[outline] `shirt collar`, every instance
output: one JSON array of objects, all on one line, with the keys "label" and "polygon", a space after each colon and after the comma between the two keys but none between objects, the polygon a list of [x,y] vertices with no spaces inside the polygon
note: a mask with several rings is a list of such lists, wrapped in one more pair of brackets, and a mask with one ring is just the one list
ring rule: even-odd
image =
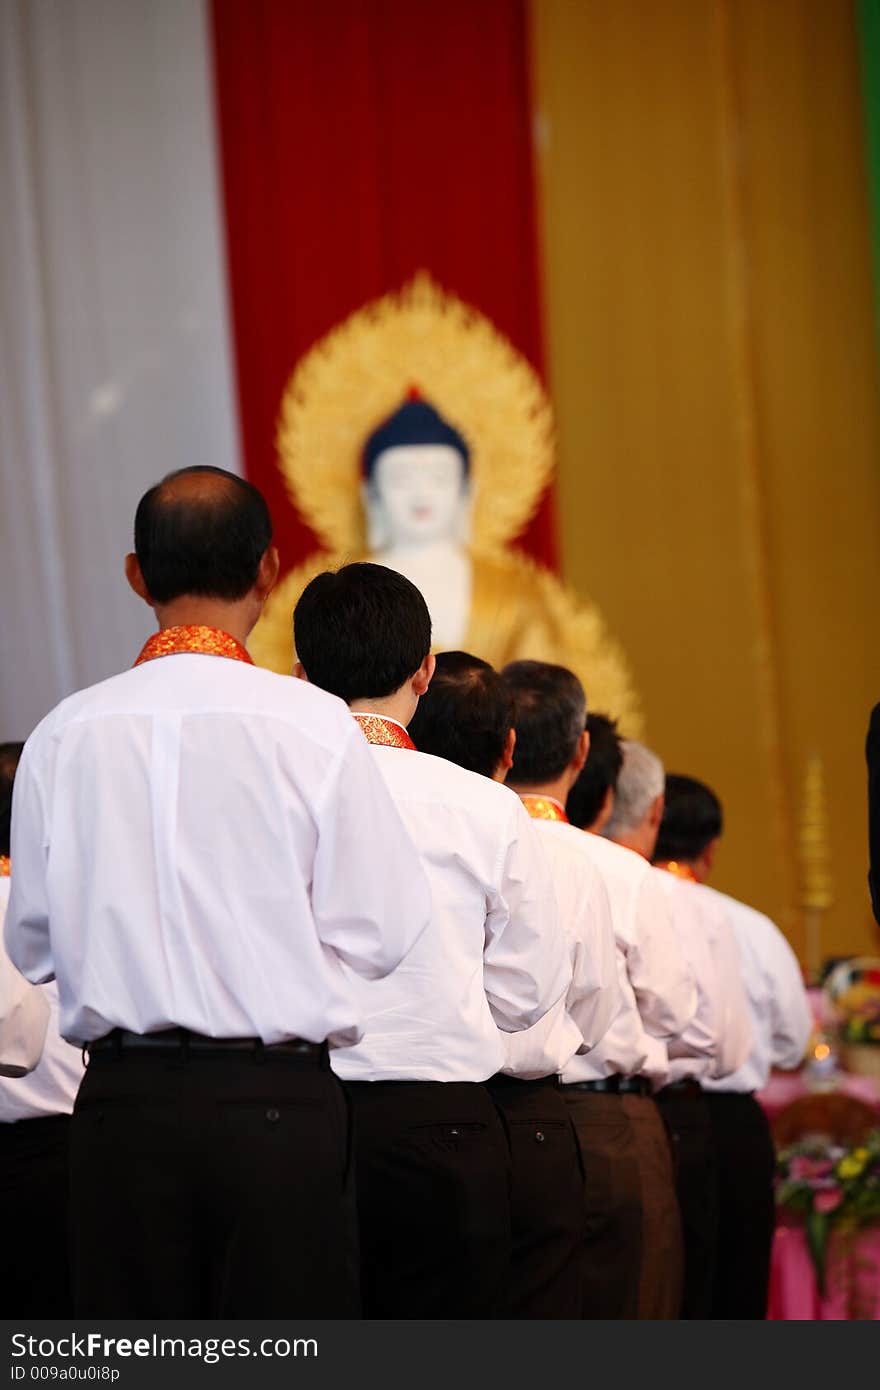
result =
[{"label": "shirt collar", "polygon": [[679,861],[671,860],[654,863],[656,867],[667,871],[675,877],[695,883],[700,882],[690,866]]},{"label": "shirt collar", "polygon": [[570,823],[564,807],[559,801],[552,797],[539,794],[520,793],[520,798],[529,816],[534,819],[560,822],[566,824]]},{"label": "shirt collar", "polygon": [[157,658],[177,653],[191,653],[224,657],[254,665],[252,659],[244,646],[232,635],[220,629],[203,625],[188,625],[166,628],[152,635],[144,645],[134,665],[138,665]]},{"label": "shirt collar", "polygon": [[372,744],[414,750],[415,746],[406,729],[400,722],[390,717],[363,712],[353,712],[353,716],[358,723],[368,742]]}]

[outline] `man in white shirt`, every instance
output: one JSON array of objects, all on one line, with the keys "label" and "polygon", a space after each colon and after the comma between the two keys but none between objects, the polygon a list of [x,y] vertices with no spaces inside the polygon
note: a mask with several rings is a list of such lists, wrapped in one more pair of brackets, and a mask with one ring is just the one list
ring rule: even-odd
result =
[{"label": "man in white shirt", "polygon": [[[55,983],[32,987],[19,977],[25,987],[41,995],[48,1012],[43,1048],[36,1068],[29,1074],[12,1080],[0,1075],[0,1191],[2,1195],[4,1245],[9,1255],[3,1302],[4,1315],[28,1318],[69,1317],[72,1313],[68,1243],[68,1148],[70,1115],[83,1072],[82,1052],[61,1039],[58,1030],[58,997]],[[19,743],[0,744],[0,933],[3,925],[11,880],[10,836],[12,788],[23,745]],[[0,942],[0,965],[14,971]]]},{"label": "man in white shirt", "polygon": [[771,1067],[793,1069],[802,1062],[811,1027],[811,1015],[799,963],[783,935],[768,917],[704,884],[713,867],[723,827],[722,806],[712,790],[692,777],[668,773],[665,784],[665,807],[655,854],[659,862],[690,881],[691,892],[730,921],[736,945],[738,965],[745,987],[752,1028],[752,1047],[742,1064],[721,1079],[704,1078],[703,1089],[712,1127],[716,1163],[719,1220],[715,1270],[711,1288],[710,1317],[718,1319],[763,1319],[766,1313],[770,1258],[775,1218],[773,1190],[774,1150],[766,1115],[754,1095],[767,1083]]},{"label": "man in white shirt", "polygon": [[[589,861],[559,841],[544,838],[544,848],[552,867],[557,899],[571,954],[572,980],[559,1019],[549,1016],[533,1029],[506,1035],[507,1059],[503,1068],[486,1082],[504,1120],[512,1155],[511,1214],[513,1245],[510,1281],[509,1316],[535,1318],[580,1318],[582,1310],[580,1272],[584,1222],[583,1172],[576,1137],[557,1077],[576,1051],[585,1053],[602,1039],[619,1006],[615,944],[609,903],[602,879]],[[430,689],[422,698],[408,730],[421,750],[444,757],[486,777],[502,782],[510,768],[515,744],[511,703],[496,672],[484,661],[462,652],[439,653]]]},{"label": "man in white shirt", "polygon": [[[299,673],[346,700],[422,857],[433,895],[432,923],[394,976],[362,993],[367,1022],[362,1043],[333,1055],[334,1069],[346,1081],[355,1116],[356,1162],[365,1310],[373,1318],[503,1316],[510,1245],[509,1156],[501,1122],[483,1083],[506,1063],[505,1035],[540,1025],[547,1015],[561,1012],[571,972],[546,863],[531,825],[516,797],[502,785],[415,749],[406,729],[433,676],[430,617],[422,594],[400,573],[374,564],[353,564],[318,576],[303,590],[293,617]],[[573,1027],[572,1052],[581,1040]]]},{"label": "man in white shirt", "polygon": [[77,1315],[112,1317],[352,1316],[357,1312],[356,1227],[349,1172],[345,1100],[328,1064],[328,1049],[358,1042],[364,1021],[355,977],[380,978],[395,969],[427,924],[431,904],[425,875],[383,782],[341,701],[252,665],[244,645],[278,573],[266,501],[252,485],[222,470],[194,467],[171,475],[146,493],[136,512],[134,553],[125,561],[129,583],[155,611],[159,626],[131,670],[69,697],[43,720],[26,744],[16,780],[12,832],[13,882],[4,937],[13,962],[34,982],[58,979],[61,1035],[87,1048],[89,1060],[70,1126],[74,1296]]},{"label": "man in white shirt", "polygon": [[[507,666],[501,676],[513,701],[516,741],[508,783],[517,790],[548,847],[582,857],[599,871],[609,897],[615,940],[620,1006],[605,1036],[591,1052],[574,1056],[562,1071],[563,1088],[584,1158],[587,1229],[582,1262],[584,1318],[677,1317],[681,1256],[680,1230],[668,1140],[644,1068],[651,1053],[665,1054],[662,1039],[679,1034],[693,1014],[697,1000],[694,983],[678,946],[665,897],[647,862],[599,837],[570,826],[563,806],[588,754],[585,695],[578,679],[567,669],[541,662],[521,661]],[[564,870],[559,859],[557,890],[564,895]]]},{"label": "man in white shirt", "polygon": [[600,713],[588,712],[586,726],[589,737],[589,754],[566,800],[566,813],[571,824],[582,830],[588,830],[597,835],[602,833],[613,811],[615,788],[623,760],[621,741],[616,721]]},{"label": "man in white shirt", "polygon": [[[676,1164],[676,1189],[681,1216],[684,1253],[684,1272],[680,1317],[691,1319],[708,1317],[708,1293],[713,1271],[717,1226],[717,1206],[710,1122],[700,1079],[718,1065],[729,1070],[746,1055],[750,1039],[744,995],[735,974],[728,969],[734,946],[729,941],[727,977],[722,985],[713,951],[716,937],[722,936],[725,924],[713,923],[711,946],[708,928],[696,906],[669,875],[655,869],[650,871],[668,901],[673,926],[697,986],[697,1007],[688,1027],[666,1045],[665,1055],[650,1059],[646,1068],[655,1088],[655,1095],[673,1140]],[[659,757],[640,743],[622,740],[623,763],[617,782],[613,812],[604,833],[616,843],[648,863],[653,855],[664,805],[664,769]],[[723,1044],[727,994],[733,999],[737,1025],[731,1038],[733,1058]]]}]

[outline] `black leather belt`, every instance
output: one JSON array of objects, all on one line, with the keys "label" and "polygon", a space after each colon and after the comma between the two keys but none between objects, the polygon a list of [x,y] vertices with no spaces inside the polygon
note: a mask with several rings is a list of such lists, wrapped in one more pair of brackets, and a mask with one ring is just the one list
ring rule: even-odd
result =
[{"label": "black leather belt", "polygon": [[146,1050],[180,1056],[191,1054],[206,1055],[224,1055],[231,1052],[247,1053],[257,1056],[263,1054],[321,1058],[327,1055],[327,1042],[315,1043],[300,1039],[290,1039],[279,1043],[267,1045],[258,1038],[214,1038],[198,1034],[181,1027],[143,1034],[117,1028],[106,1035],[87,1043],[84,1049],[90,1053],[114,1053],[118,1055],[132,1051]]},{"label": "black leather belt", "polygon": [[703,1093],[703,1089],[699,1081],[692,1077],[686,1077],[668,1084],[657,1093],[661,1096],[668,1093],[700,1095]]},{"label": "black leather belt", "polygon": [[607,1077],[593,1080],[563,1084],[561,1089],[571,1091],[575,1090],[616,1094],[636,1094],[642,1096],[651,1095],[652,1087],[648,1078],[640,1076],[626,1077],[619,1074],[615,1074]]},{"label": "black leather belt", "polygon": [[535,1088],[558,1088],[560,1084],[559,1077],[555,1074],[533,1079],[526,1079],[501,1073],[496,1073],[487,1079],[483,1084],[492,1089],[502,1090],[506,1089],[519,1090],[530,1087]]}]

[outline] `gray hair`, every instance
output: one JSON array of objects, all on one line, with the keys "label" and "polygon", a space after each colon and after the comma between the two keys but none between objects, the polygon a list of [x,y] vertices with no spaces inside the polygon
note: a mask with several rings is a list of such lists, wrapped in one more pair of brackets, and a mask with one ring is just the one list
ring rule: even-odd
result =
[{"label": "gray hair", "polygon": [[604,837],[613,838],[619,833],[628,833],[638,829],[654,801],[665,790],[665,775],[663,763],[652,751],[642,744],[633,740],[622,740],[623,764],[616,784],[612,816],[603,831]]}]

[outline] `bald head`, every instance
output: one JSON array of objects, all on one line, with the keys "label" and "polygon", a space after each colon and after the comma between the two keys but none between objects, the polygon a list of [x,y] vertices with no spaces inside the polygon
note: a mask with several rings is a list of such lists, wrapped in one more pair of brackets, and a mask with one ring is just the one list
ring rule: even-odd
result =
[{"label": "bald head", "polygon": [[147,594],[155,605],[167,604],[185,595],[199,595],[232,603],[244,597],[256,582],[261,560],[272,541],[271,521],[264,497],[251,483],[221,469],[206,466],[190,468],[171,473],[142,497],[135,516],[135,552]]}]

